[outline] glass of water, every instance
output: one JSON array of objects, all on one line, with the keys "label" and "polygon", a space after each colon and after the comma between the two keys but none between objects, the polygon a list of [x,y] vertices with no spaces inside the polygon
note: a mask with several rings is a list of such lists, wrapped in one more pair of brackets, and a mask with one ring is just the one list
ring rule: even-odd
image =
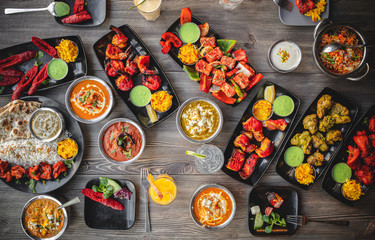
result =
[{"label": "glass of water", "polygon": [[222,151],[217,146],[209,144],[202,144],[196,151],[197,154],[203,155],[206,157],[204,158],[195,157],[195,166],[198,171],[205,174],[210,174],[219,171],[222,167],[224,163],[224,156]]},{"label": "glass of water", "polygon": [[244,0],[219,0],[219,4],[225,9],[233,11],[234,9],[240,5],[243,1]]}]

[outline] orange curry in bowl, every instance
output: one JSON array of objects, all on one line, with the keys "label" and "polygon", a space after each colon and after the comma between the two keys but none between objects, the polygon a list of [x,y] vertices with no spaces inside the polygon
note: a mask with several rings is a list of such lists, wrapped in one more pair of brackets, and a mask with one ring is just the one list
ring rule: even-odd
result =
[{"label": "orange curry in bowl", "polygon": [[102,84],[94,80],[85,80],[76,84],[72,89],[69,99],[71,107],[74,113],[79,117],[86,120],[94,119],[104,114],[108,109],[110,105],[110,95],[106,87]]},{"label": "orange curry in bowl", "polygon": [[64,216],[62,209],[55,209],[60,205],[51,199],[43,198],[42,199],[38,199],[31,203],[27,208],[25,213],[24,222],[27,229],[29,233],[36,237],[41,238],[48,238],[52,237],[56,235],[60,232],[63,227],[65,221]]},{"label": "orange curry in bowl", "polygon": [[142,146],[142,137],[140,131],[133,125],[127,122],[116,122],[108,127],[105,131],[103,137],[102,141],[103,149],[106,155],[112,159],[116,161],[127,161],[132,159],[138,155],[141,150]]},{"label": "orange curry in bowl", "polygon": [[219,226],[227,221],[231,215],[233,210],[233,204],[231,199],[229,195],[223,190],[215,187],[211,187],[203,190],[198,194],[194,201],[193,210],[195,217],[198,221],[204,225],[211,227]]}]

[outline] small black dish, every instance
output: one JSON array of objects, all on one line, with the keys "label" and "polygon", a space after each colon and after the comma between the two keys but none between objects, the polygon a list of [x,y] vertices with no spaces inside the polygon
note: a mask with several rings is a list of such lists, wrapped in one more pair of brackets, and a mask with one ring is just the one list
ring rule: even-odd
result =
[{"label": "small black dish", "polygon": [[[283,143],[283,141],[290,131],[292,125],[297,113],[300,106],[300,99],[292,93],[284,88],[274,83],[266,81],[263,85],[259,90],[256,96],[252,100],[242,116],[235,129],[228,143],[224,153],[224,164],[221,170],[233,178],[248,185],[255,186],[261,178],[268,168],[274,159]],[[245,180],[240,177],[239,173],[231,170],[226,167],[227,162],[231,156],[232,152],[235,147],[233,142],[238,135],[243,131],[243,127],[242,123],[248,119],[253,116],[252,110],[252,106],[259,100],[264,98],[264,91],[266,87],[274,84],[275,88],[275,96],[277,97],[282,95],[286,95],[292,98],[294,105],[294,110],[289,116],[285,117],[280,117],[275,114],[270,118],[273,120],[280,119],[284,119],[288,124],[287,128],[283,131],[276,130],[272,131],[268,130],[267,128],[263,127],[263,132],[265,137],[267,137],[272,141],[274,141],[274,149],[271,155],[267,156],[269,157],[259,159],[254,171],[249,178]],[[252,154],[246,153],[246,159]]]},{"label": "small black dish", "polygon": [[[278,194],[284,201],[280,208],[274,208],[272,212],[279,213],[280,217],[286,219],[286,215],[298,215],[298,193],[294,188],[285,186],[270,187],[264,186],[257,186],[252,189],[249,196],[249,205],[248,209],[249,213],[248,224],[250,233],[255,236],[271,236],[269,237],[280,235],[293,235],[297,230],[298,226],[293,224],[287,223],[286,224],[287,231],[283,232],[277,232],[265,233],[264,231],[260,231],[254,230],[254,223],[255,215],[251,214],[250,208],[257,205],[260,207],[262,215],[264,215],[265,209],[272,206],[269,202],[266,195],[267,192],[274,192]],[[273,229],[282,229],[275,225],[274,225]]]},{"label": "small black dish", "polygon": [[[45,180],[43,185],[41,180],[37,182],[35,189],[37,194],[42,194],[51,192],[56,190],[62,187],[73,178],[79,167],[81,163],[83,157],[84,151],[84,138],[80,127],[78,123],[75,119],[71,117],[64,105],[62,105],[54,100],[43,96],[27,96],[20,99],[28,102],[29,101],[33,101],[42,102],[41,107],[50,107],[56,109],[61,112],[64,117],[65,124],[65,128],[72,134],[71,138],[77,142],[78,148],[78,152],[71,167],[67,171],[67,176],[58,177],[60,182],[56,180]],[[17,184],[14,178],[11,182],[5,182],[5,179],[1,178],[3,182],[14,189],[24,192],[29,193],[33,193],[29,186],[25,182],[29,181],[29,178],[23,178],[19,179],[19,183]]]},{"label": "small black dish", "polygon": [[106,0],[86,0],[85,2],[85,6],[84,10],[87,10],[90,15],[92,19],[84,22],[72,24],[67,24],[62,22],[62,19],[69,16],[74,14],[74,6],[75,0],[55,0],[55,2],[64,2],[70,6],[70,14],[62,17],[55,17],[56,22],[60,24],[65,26],[78,27],[92,27],[101,25],[105,20],[106,16]]},{"label": "small black dish", "polygon": [[[168,53],[171,58],[182,68],[185,64],[178,58],[179,49],[181,48],[176,48],[172,46],[171,50]],[[178,18],[167,30],[166,32],[171,32],[177,36],[179,36],[180,22],[180,18]],[[214,37],[217,39],[225,39],[210,27],[209,30],[208,35],[207,33],[206,37]],[[204,24],[205,22],[193,15],[192,18],[191,22],[192,22],[198,25]],[[255,72],[256,75],[258,73],[253,66],[249,63],[247,63]],[[243,99],[240,103],[229,104],[233,107],[234,107],[243,102]],[[232,51],[233,51],[237,50],[234,47]],[[253,89],[252,87],[247,93]],[[195,64],[193,66],[189,66],[194,68]],[[163,41],[165,40],[161,39],[159,39]],[[199,81],[196,82],[199,84]]]},{"label": "small black dish", "polygon": [[[352,138],[356,135],[357,131],[365,130],[368,134],[368,124],[363,124],[364,121],[370,119],[375,113],[375,105],[373,105],[358,121],[353,128],[341,145],[339,150],[338,150],[336,155],[332,158],[332,163],[329,167],[324,177],[322,184],[323,189],[329,194],[333,197],[342,202],[350,206],[355,206],[363,197],[363,196],[358,200],[353,201],[349,200],[342,195],[341,188],[343,184],[336,182],[333,178],[331,173],[334,166],[338,163],[342,162],[346,163],[348,156],[348,145],[356,146]],[[362,185],[362,190],[365,195],[370,188],[370,186]],[[360,182],[356,178],[353,170],[351,179],[356,179],[357,182]]]},{"label": "small black dish", "polygon": [[[354,105],[352,101],[348,100],[347,98],[330,88],[327,87],[323,89],[306,110],[289,136],[285,145],[280,155],[276,168],[276,172],[283,178],[287,181],[296,186],[304,190],[309,190],[316,182],[326,169],[332,162],[332,158],[337,150],[339,149],[341,142],[336,142],[332,145],[329,146],[329,150],[323,153],[325,161],[321,167],[313,166],[315,169],[316,176],[313,183],[308,185],[304,185],[299,183],[295,178],[295,168],[288,166],[284,160],[284,156],[285,152],[288,148],[292,146],[290,142],[294,135],[308,130],[304,129],[303,124],[303,119],[308,115],[313,114],[317,112],[317,103],[321,96],[325,94],[328,94],[332,96],[332,100],[341,104],[348,108],[351,119],[350,123],[335,125],[331,128],[341,130],[343,139],[344,139],[348,132],[358,112],[358,107]],[[307,158],[309,155],[305,154],[305,158],[303,163],[306,163]],[[313,150],[311,154],[313,154]]]},{"label": "small black dish", "polygon": [[[123,211],[115,210],[102,204],[85,197],[84,206],[84,217],[86,225],[91,228],[98,229],[102,229],[125,230],[130,229],[134,224],[135,220],[136,204],[136,191],[135,186],[132,181],[126,180],[114,180],[118,183],[123,187],[127,187],[132,193],[130,200],[124,199],[120,199],[116,198],[115,200],[119,201],[125,208]],[[99,178],[90,181],[86,184],[86,188],[91,189],[93,185],[100,185]]]},{"label": "small black dish", "polygon": [[[64,79],[58,80],[52,80],[46,85],[42,84],[38,89],[37,92],[49,89],[67,84],[80,77],[87,75],[87,60],[85,51],[83,43],[78,35],[71,36],[65,36],[54,38],[42,39],[49,44],[54,47],[58,45],[62,39],[67,39],[72,41],[77,44],[79,51],[76,61],[72,63],[68,63],[69,70],[67,75]],[[12,55],[16,54],[21,53],[28,50],[34,50],[38,52],[42,50],[37,47],[30,41],[30,42],[25,43],[13,46],[0,50],[0,59],[5,59]],[[15,68],[20,70],[25,73],[37,62],[42,62],[44,65],[52,60],[52,57],[44,52],[44,56],[38,60],[34,58],[24,63],[16,65]],[[11,95],[15,89],[17,84],[13,84],[5,87],[1,94],[2,95]],[[42,65],[38,68],[41,69]]]},{"label": "small black dish", "polygon": [[[135,31],[126,24],[118,28],[128,37],[128,42],[134,51],[139,55],[150,55],[150,65],[149,69],[157,69],[162,80],[162,84],[160,88],[156,91],[150,91],[153,93],[161,90],[165,90],[173,96],[172,101],[172,105],[168,111],[162,112],[156,112],[158,117],[158,121],[152,123],[149,118],[147,112],[146,107],[138,107],[133,104],[130,99],[130,91],[123,91],[117,88],[115,81],[118,77],[113,77],[107,76],[110,80],[112,86],[137,118],[142,125],[144,127],[148,128],[154,126],[168,118],[179,108],[180,104],[178,97],[174,90],[172,85],[164,71],[154,57],[151,52],[146,45],[136,33]],[[115,31],[111,31],[97,41],[93,46],[94,50],[99,61],[103,69],[105,69],[105,59],[106,57],[105,52],[108,44],[112,42],[112,38],[115,34]],[[142,75],[138,73],[133,76],[132,77],[135,86],[142,85]]]}]

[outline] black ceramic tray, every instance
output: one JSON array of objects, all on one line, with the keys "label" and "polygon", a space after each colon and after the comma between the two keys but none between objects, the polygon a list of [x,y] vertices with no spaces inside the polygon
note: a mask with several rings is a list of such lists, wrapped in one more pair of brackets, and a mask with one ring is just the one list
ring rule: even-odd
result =
[{"label": "black ceramic tray", "polygon": [[[266,81],[263,85],[259,90],[257,95],[253,98],[237,125],[228,143],[224,153],[225,163],[222,168],[222,172],[223,171],[234,179],[252,186],[256,185],[266,171],[276,155],[280,148],[286,135],[290,132],[291,126],[292,125],[297,113],[300,106],[300,99],[289,91],[281,87],[274,83]],[[235,148],[233,142],[238,135],[243,131],[243,127],[242,123],[244,122],[252,116],[252,107],[257,100],[264,99],[264,89],[270,85],[275,85],[275,93],[276,97],[283,95],[287,95],[293,99],[295,107],[292,113],[288,116],[283,118],[288,124],[287,128],[283,132],[278,130],[270,131],[264,127],[263,130],[264,136],[269,138],[272,141],[274,141],[274,149],[271,155],[267,156],[269,157],[259,159],[257,164],[252,174],[249,178],[245,180],[240,177],[239,173],[231,170],[226,167],[226,166],[234,148]],[[274,120],[282,118],[273,113],[272,119]],[[246,153],[246,159],[252,154]],[[258,145],[260,143],[255,143]]]},{"label": "black ceramic tray", "polygon": [[[260,207],[262,215],[264,215],[265,209],[272,206],[267,199],[266,194],[268,192],[274,192],[280,195],[280,196],[284,201],[280,208],[274,208],[272,211],[279,214],[281,218],[285,218],[286,221],[286,215],[298,215],[298,207],[299,201],[297,192],[294,188],[290,187],[283,186],[273,187],[261,186],[257,186],[252,189],[249,196],[249,207],[248,209],[249,213],[248,224],[250,233],[255,236],[267,236],[272,237],[276,235],[292,235],[297,231],[298,226],[293,224],[287,223],[286,227],[287,231],[283,232],[279,232],[273,231],[270,233],[265,233],[264,231],[260,231],[254,230],[254,223],[255,215],[251,214],[250,208],[257,205]],[[273,229],[283,229],[275,225],[274,225]],[[262,226],[265,227],[266,225]]]},{"label": "black ceramic tray", "polygon": [[[37,91],[45,90],[59,86],[69,83],[78,78],[87,75],[87,60],[85,51],[84,46],[81,39],[77,34],[72,36],[66,36],[54,38],[44,39],[47,43],[54,47],[58,45],[61,39],[67,39],[72,41],[76,43],[79,49],[79,53],[77,58],[74,63],[68,63],[69,70],[67,76],[63,79],[58,81],[52,80],[46,85],[42,84]],[[12,55],[20,53],[29,50],[42,51],[37,47],[30,41],[30,42],[25,43],[17,45],[0,50],[0,59],[4,59]],[[42,66],[38,67],[41,68],[53,58],[44,52],[44,56],[39,59],[33,59],[27,62],[15,66],[13,67],[20,70],[26,73],[36,62],[43,62]],[[1,94],[2,95],[11,95],[15,89],[17,84],[13,84],[5,87]]]},{"label": "black ceramic tray", "polygon": [[[45,184],[43,185],[41,180],[37,182],[35,190],[37,194],[49,193],[58,189],[65,185],[65,184],[71,180],[77,171],[81,163],[83,157],[84,151],[84,138],[80,127],[77,121],[69,114],[64,105],[62,105],[54,100],[43,96],[28,96],[21,99],[27,101],[36,101],[42,103],[41,107],[49,107],[57,109],[64,116],[65,124],[66,129],[72,134],[71,138],[77,142],[78,146],[78,153],[71,168],[68,167],[67,176],[63,176],[59,177],[60,181],[54,180],[45,180]],[[16,183],[14,179],[10,182],[5,182],[5,179],[0,179],[9,186],[17,190],[28,193],[32,193],[32,190],[30,190],[28,185],[24,183],[30,179],[28,178],[21,178],[19,184]]]},{"label": "black ceramic tray", "polygon": [[[362,196],[359,200],[351,201],[347,199],[342,195],[341,188],[343,184],[338,183],[333,180],[332,175],[332,170],[334,166],[338,163],[342,162],[346,163],[348,156],[348,145],[356,146],[353,140],[353,136],[355,136],[357,132],[364,130],[369,134],[368,128],[368,124],[363,124],[366,119],[368,123],[368,121],[375,113],[375,105],[373,105],[359,120],[348,135],[342,144],[337,152],[337,154],[333,157],[331,165],[328,168],[323,180],[322,185],[323,189],[332,196],[338,200],[350,206],[354,206],[364,197]],[[362,184],[362,190],[364,194],[371,188]],[[358,183],[359,182],[356,178],[352,170],[352,179],[356,179]]]},{"label": "black ceramic tray", "polygon": [[[139,55],[150,55],[150,65],[149,69],[157,69],[162,80],[162,85],[159,90],[165,90],[173,96],[172,105],[168,111],[161,113],[156,112],[159,120],[153,123],[149,119],[147,112],[146,107],[138,107],[132,104],[129,97],[131,91],[122,91],[118,89],[115,83],[116,77],[108,77],[112,86],[127,105],[143,126],[147,128],[151,127],[161,122],[169,117],[179,108],[180,104],[178,97],[174,90],[172,85],[169,80],[164,71],[154,57],[151,52],[146,45],[136,33],[135,31],[126,24],[118,28],[128,37],[128,45],[132,45],[132,50],[136,52],[138,56]],[[105,58],[106,58],[105,53],[107,46],[112,41],[112,37],[115,35],[115,31],[111,31],[96,42],[93,47],[97,57],[104,70]],[[133,76],[132,77],[135,86],[142,85],[142,75],[138,73]]]},{"label": "black ceramic tray", "polygon": [[67,3],[70,7],[70,14],[62,17],[55,17],[56,22],[62,25],[76,27],[92,27],[101,25],[105,20],[106,16],[106,0],[85,0],[85,4],[86,4],[84,9],[88,11],[88,12],[92,18],[93,19],[84,22],[72,24],[66,24],[62,22],[62,19],[70,15],[74,15],[74,6],[75,0],[59,0],[54,2],[59,2],[61,1]]},{"label": "black ceramic tray", "polygon": [[[168,53],[177,64],[182,68],[184,64],[182,62],[178,57],[179,49],[172,46],[171,50]],[[171,32],[175,34],[177,36],[179,36],[180,22],[180,18],[178,18],[167,30],[166,32]],[[224,39],[223,37],[216,32],[210,27],[209,30],[208,35],[207,33],[206,37],[214,37],[217,39]],[[206,23],[193,15],[192,17],[192,21],[191,22],[195,23],[198,25]],[[253,66],[249,63],[246,63],[254,70],[256,75],[258,73]],[[240,103],[236,103],[230,105],[234,107],[244,101],[243,99]],[[234,47],[232,51],[236,50]],[[249,90],[250,92],[253,88]],[[197,83],[198,83],[199,86],[199,80]]]},{"label": "black ceramic tray", "polygon": [[[116,198],[115,200],[119,201],[125,208],[123,211],[115,210],[102,204],[85,197],[84,208],[84,217],[86,225],[91,228],[98,229],[102,229],[125,230],[130,229],[134,224],[135,220],[136,204],[136,190],[134,185],[132,181],[126,180],[117,180],[113,179],[123,187],[127,187],[132,193],[130,200],[124,199],[120,199]],[[86,188],[91,189],[93,185],[99,186],[99,179],[93,179],[86,184]]]},{"label": "black ceramic tray", "polygon": [[[292,132],[289,136],[285,145],[280,155],[276,168],[277,173],[283,178],[287,181],[296,186],[300,188],[305,190],[309,190],[316,182],[322,174],[330,164],[333,156],[340,146],[341,142],[336,142],[332,145],[329,146],[329,150],[323,153],[325,161],[324,161],[323,165],[318,167],[314,166],[316,174],[315,178],[314,183],[307,185],[303,185],[298,182],[295,178],[295,168],[291,167],[286,164],[284,160],[284,156],[286,149],[292,146],[290,142],[294,135],[306,131],[303,126],[303,119],[308,115],[313,114],[317,112],[317,103],[321,96],[325,94],[328,94],[332,96],[332,100],[341,104],[347,107],[352,121],[350,123],[335,125],[331,129],[337,129],[341,131],[344,139],[349,130],[353,121],[354,121],[358,112],[358,107],[354,105],[352,101],[348,100],[347,98],[330,88],[326,87],[319,94],[314,100],[299,120],[297,124],[294,128]],[[306,162],[308,155],[305,154],[304,164]],[[311,155],[315,150],[313,148]]]}]

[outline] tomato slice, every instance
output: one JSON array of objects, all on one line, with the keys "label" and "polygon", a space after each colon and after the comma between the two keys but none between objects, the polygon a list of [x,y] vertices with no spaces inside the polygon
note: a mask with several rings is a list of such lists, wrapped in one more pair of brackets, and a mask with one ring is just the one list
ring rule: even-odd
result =
[{"label": "tomato slice", "polygon": [[209,24],[207,23],[203,23],[205,24],[198,25],[198,26],[200,30],[200,37],[204,37],[208,34],[209,30]]},{"label": "tomato slice", "polygon": [[273,208],[274,207],[267,207],[265,210],[265,214],[268,216],[270,216],[271,212],[272,214]]},{"label": "tomato slice", "polygon": [[180,21],[181,26],[186,23],[189,22],[191,22],[192,18],[192,14],[190,8],[184,8],[181,10]]}]

